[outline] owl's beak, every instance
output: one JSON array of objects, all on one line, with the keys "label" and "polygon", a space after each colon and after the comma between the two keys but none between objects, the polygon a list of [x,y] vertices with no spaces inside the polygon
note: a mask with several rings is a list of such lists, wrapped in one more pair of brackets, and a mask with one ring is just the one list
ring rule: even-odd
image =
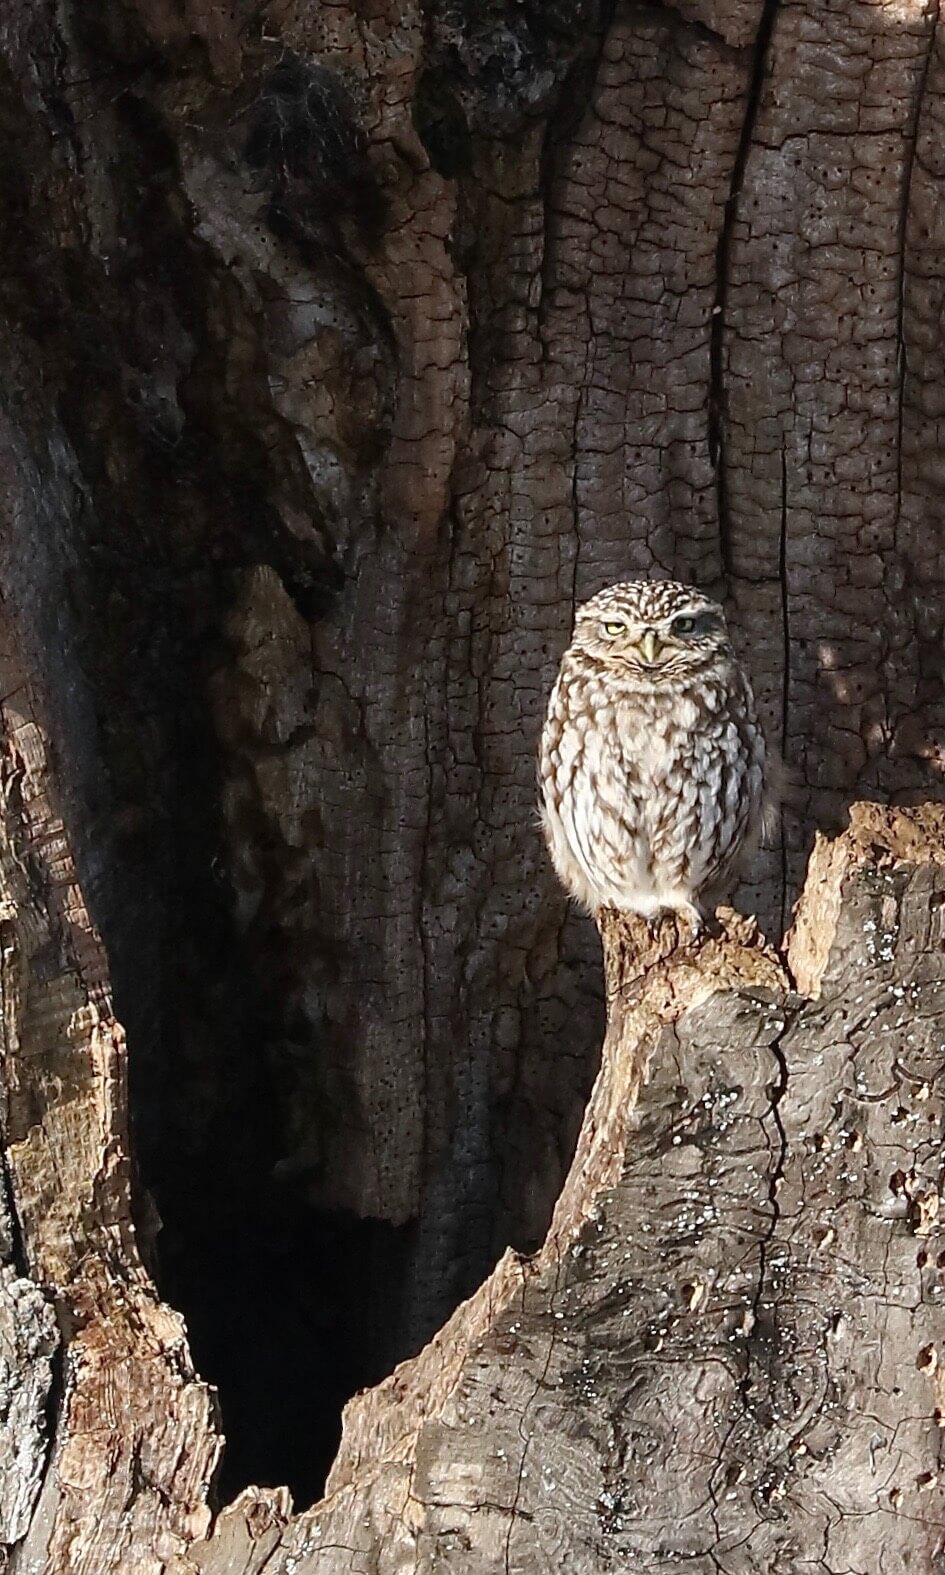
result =
[{"label": "owl's beak", "polygon": [[663,645],[654,629],[646,628],[637,644],[648,665],[655,665],[662,651]]}]

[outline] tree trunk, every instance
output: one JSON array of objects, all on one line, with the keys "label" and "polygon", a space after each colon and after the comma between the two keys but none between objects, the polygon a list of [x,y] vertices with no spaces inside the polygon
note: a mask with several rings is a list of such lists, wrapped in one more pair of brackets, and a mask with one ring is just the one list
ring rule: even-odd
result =
[{"label": "tree trunk", "polygon": [[[934,1569],[945,1527],[935,1482],[940,1156],[939,908],[945,825],[935,806],[943,756],[941,107],[945,68],[935,9],[861,3],[616,5],[607,0],[414,4],[7,0],[0,24],[0,344],[0,577],[3,591],[2,1130],[7,1188],[0,1205],[0,1539],[13,1571],[59,1573],[606,1569]],[[564,907],[535,830],[534,745],[576,601],[636,572],[691,578],[725,600],[787,777],[780,831],[739,900],[777,943],[819,831],[812,867],[787,951],[766,947],[742,919],[698,952],[605,925],[603,986],[594,926]]]}]

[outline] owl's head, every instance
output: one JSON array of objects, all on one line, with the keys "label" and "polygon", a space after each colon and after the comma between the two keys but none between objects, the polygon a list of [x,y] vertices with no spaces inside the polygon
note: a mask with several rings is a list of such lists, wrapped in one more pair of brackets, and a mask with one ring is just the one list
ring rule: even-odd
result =
[{"label": "owl's head", "polygon": [[616,584],[600,592],[578,609],[572,645],[615,669],[656,682],[702,671],[721,657],[734,657],[722,607],[695,588],[671,581],[640,581]]}]

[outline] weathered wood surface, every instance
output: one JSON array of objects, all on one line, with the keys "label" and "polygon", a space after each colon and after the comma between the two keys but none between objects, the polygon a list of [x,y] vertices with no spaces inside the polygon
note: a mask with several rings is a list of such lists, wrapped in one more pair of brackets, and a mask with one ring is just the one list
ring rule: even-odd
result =
[{"label": "weathered wood surface", "polygon": [[0,1485],[0,1567],[28,1575],[155,1575],[210,1524],[206,1493],[220,1449],[211,1390],[194,1375],[181,1316],[161,1303],[139,1260],[131,1214],[125,1038],[111,1011],[103,954],[79,889],[71,850],[52,793],[46,738],[37,720],[36,696],[4,624],[0,636],[3,745],[0,761],[0,992],[4,1024],[0,1060],[0,1111],[5,1199],[0,1215]]},{"label": "weathered wood surface", "polygon": [[[22,1575],[233,1575],[367,1575],[618,1570],[732,1572],[934,1570],[945,1553],[942,1464],[945,1237],[941,1227],[945,1013],[945,811],[857,806],[850,833],[818,848],[787,957],[803,995],[748,921],[728,918],[723,934],[696,947],[606,921],[609,1026],[600,1073],[547,1242],[531,1260],[510,1254],[418,1358],[348,1406],[343,1443],[322,1504],[295,1518],[285,1491],[250,1490],[212,1519],[206,1495],[219,1443],[209,1394],[192,1373],[180,1319],[159,1304],[137,1260],[129,1221],[122,1038],[89,971],[97,950],[70,873],[67,845],[45,802],[39,740],[22,690],[8,711],[19,796],[6,798],[4,971],[7,1170],[27,1259],[20,1273],[26,1317],[13,1319],[22,1381],[6,1386],[24,1426],[23,1472],[11,1496],[5,1475],[10,1569]],[[62,1377],[50,1387],[54,1306],[62,1335]],[[36,1418],[48,1398],[51,1439]]]},{"label": "weathered wood surface", "polygon": [[602,1068],[547,1243],[531,1261],[508,1256],[421,1357],[348,1407],[344,1439],[323,1506],[257,1538],[255,1498],[222,1513],[210,1538],[173,1567],[174,1574],[387,1575],[453,1570],[465,1574],[695,1570],[699,1575],[938,1570],[945,1555],[942,1487],[945,1242],[938,1212],[942,1184],[945,1015],[945,813],[859,806],[846,836],[817,850],[787,961],[813,992],[812,999],[791,990],[781,962],[739,921],[692,956],[677,951],[640,977],[639,939],[618,922],[605,925],[610,1021]]}]

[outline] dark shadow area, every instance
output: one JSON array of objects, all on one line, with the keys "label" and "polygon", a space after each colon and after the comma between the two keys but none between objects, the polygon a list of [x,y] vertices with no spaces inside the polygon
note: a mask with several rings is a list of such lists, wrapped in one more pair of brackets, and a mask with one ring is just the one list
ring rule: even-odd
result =
[{"label": "dark shadow area", "polygon": [[[265,949],[260,957],[234,924],[217,823],[219,797],[212,729],[202,707],[199,650],[185,644],[165,652],[160,673],[137,674],[137,695],[112,696],[114,737],[133,752],[148,736],[163,739],[163,769],[152,779],[161,804],[152,805],[151,834],[134,848],[119,832],[95,884],[96,914],[108,952],[116,1009],[128,1035],[132,1147],[142,1248],[160,1293],[185,1319],[196,1369],[218,1392],[225,1448],[216,1490],[222,1503],[249,1484],[288,1485],[299,1508],[319,1498],[339,1441],[342,1406],[358,1389],[376,1383],[405,1352],[397,1348],[397,1314],[409,1253],[408,1230],[315,1208],[287,1163],[286,1105],[293,1098],[280,987],[284,980]],[[320,1052],[315,1034],[292,1050],[317,1066]],[[150,728],[139,731],[136,721],[143,690],[149,692]]]},{"label": "dark shadow area", "polygon": [[[357,1390],[378,1382],[480,1284],[508,1240],[527,1250],[542,1240],[594,1068],[568,1049],[568,1034],[595,1044],[600,1005],[596,954],[584,970],[585,935],[560,942],[560,907],[541,915],[531,941],[556,961],[567,943],[570,993],[556,991],[544,960],[539,984],[517,987],[526,1039],[578,1063],[551,1093],[545,1056],[527,1058],[517,1037],[483,1036],[473,1055],[463,992],[422,1087],[457,1080],[450,1059],[470,1061],[466,1084],[441,1088],[442,1152],[422,1156],[424,1221],[398,1226],[333,1210],[325,1132],[356,1132],[367,1150],[375,1135],[348,1086],[346,1002],[336,1000],[340,943],[320,908],[310,852],[319,831],[316,774],[311,818],[292,843],[251,802],[227,821],[223,803],[241,750],[247,774],[278,762],[286,739],[257,726],[229,623],[244,577],[265,568],[308,630],[338,604],[379,529],[374,476],[395,394],[396,354],[375,294],[314,223],[339,182],[318,186],[327,145],[342,163],[361,153],[340,88],[325,72],[268,71],[258,115],[204,87],[190,52],[166,61],[109,13],[85,18],[87,62],[77,48],[74,97],[59,104],[63,147],[83,126],[72,162],[23,111],[15,82],[0,75],[0,156],[17,176],[0,233],[6,244],[0,314],[24,366],[23,428],[68,497],[49,550],[61,578],[42,638],[54,713],[49,723],[84,895],[105,943],[116,1012],[127,1032],[135,1203],[141,1249],[160,1294],[184,1316],[198,1372],[217,1387],[226,1446],[217,1492],[224,1501],[250,1483],[288,1485],[299,1507],[319,1496],[338,1444],[342,1406]],[[349,386],[345,361],[337,398],[352,405],[343,433],[363,512],[340,523],[359,539],[344,563],[318,506],[291,427],[273,407],[265,354],[266,314],[194,228],[179,176],[176,120],[161,106],[179,74],[211,133],[247,149],[247,184],[277,170],[267,224],[358,317]],[[87,242],[85,170],[99,162],[116,241],[105,262]],[[286,107],[301,108],[320,136],[279,135]],[[261,878],[254,908],[236,867],[248,848]],[[380,802],[391,763],[382,758],[372,785]],[[28,160],[21,158],[24,122],[34,126]],[[378,395],[360,394],[364,361]],[[384,214],[369,203],[368,242]],[[214,710],[214,683],[232,682]],[[536,1126],[561,1140],[532,1143]],[[317,730],[306,710],[296,731]],[[312,660],[312,697],[323,678]]]},{"label": "dark shadow area", "polygon": [[[168,72],[150,51],[89,18],[89,84],[76,91],[91,147],[117,137],[122,155],[109,163],[118,244],[108,270],[85,242],[83,180],[61,172],[58,147],[23,111],[15,81],[0,73],[0,150],[11,188],[0,226],[7,258],[0,279],[0,315],[25,368],[42,367],[34,386],[22,379],[23,432],[56,432],[74,498],[61,540],[45,542],[56,583],[41,631],[57,765],[84,893],[107,951],[116,1013],[127,1029],[134,1198],[141,1248],[160,1294],[183,1314],[199,1374],[217,1387],[226,1446],[217,1491],[226,1500],[250,1483],[287,1484],[299,1506],[318,1498],[338,1444],[342,1406],[358,1388],[377,1382],[399,1356],[394,1332],[406,1254],[403,1230],[318,1209],[285,1167],[287,1111],[295,1095],[287,1039],[297,1063],[318,1064],[318,1031],[288,1033],[286,975],[273,929],[249,935],[238,927],[221,810],[222,766],[207,687],[229,658],[223,627],[240,571],[270,565],[305,619],[316,619],[337,592],[341,574],[328,555],[284,532],[270,494],[291,489],[251,401],[227,388],[229,282],[211,267],[178,202],[175,142],[149,95]],[[98,81],[106,81],[107,111],[92,113]],[[71,110],[62,102],[62,138],[75,132]],[[34,187],[23,174],[24,124]]]},{"label": "dark shadow area", "polygon": [[[181,787],[152,914],[164,919],[165,935],[151,957],[157,968],[158,989],[138,988],[141,953],[132,958],[125,936],[143,933],[144,923],[117,926],[111,955],[117,1011],[128,1028],[132,1135],[145,1239],[148,1235],[146,1198],[152,1200],[161,1224],[146,1252],[160,1294],[184,1315],[196,1368],[218,1391],[225,1448],[216,1487],[217,1502],[227,1502],[248,1484],[287,1485],[298,1508],[319,1498],[340,1439],[342,1407],[357,1390],[380,1380],[397,1359],[396,1318],[406,1261],[406,1233],[380,1222],[318,1210],[282,1168],[285,1156],[283,1036],[277,989],[268,989],[252,952],[231,922],[228,891],[213,850],[217,794],[208,732],[197,727],[189,738],[179,736],[174,771]],[[317,1062],[318,1045],[309,1041],[303,1052]],[[140,1011],[147,1000],[157,1007],[152,1017]],[[140,885],[123,906],[140,899]]]},{"label": "dark shadow area", "polygon": [[357,1390],[377,1382],[386,1372],[376,1347],[375,1309],[395,1299],[401,1259],[401,1233],[382,1223],[316,1214],[293,1202],[278,1186],[239,1186],[221,1195],[217,1176],[191,1178],[204,1191],[198,1213],[186,1193],[167,1194],[159,1260],[162,1293],[178,1308],[185,1309],[192,1352],[199,1373],[219,1389],[226,1446],[216,1487],[218,1501],[227,1502],[249,1483],[270,1486],[289,1485],[297,1506],[306,1506],[320,1497],[341,1437],[341,1409]]}]

